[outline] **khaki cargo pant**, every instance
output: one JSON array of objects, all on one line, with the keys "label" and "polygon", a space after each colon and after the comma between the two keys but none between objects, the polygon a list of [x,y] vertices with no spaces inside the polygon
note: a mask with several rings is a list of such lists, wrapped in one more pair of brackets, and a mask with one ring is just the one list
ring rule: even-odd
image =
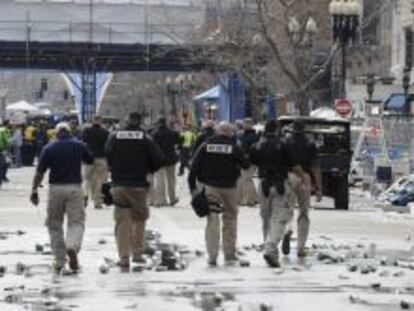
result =
[{"label": "khaki cargo pant", "polygon": [[[206,186],[206,195],[214,198],[223,204],[223,213],[221,214],[212,213],[207,218],[207,225],[205,231],[206,246],[210,261],[214,261],[217,260],[220,244],[221,231],[222,231],[222,241],[223,251],[225,259],[230,259],[234,258],[236,250],[237,234],[237,218],[238,214],[237,197],[237,192],[236,188],[221,188]],[[223,221],[222,229],[220,231],[221,220]]]},{"label": "khaki cargo pant", "polygon": [[238,195],[239,205],[246,206],[254,206],[258,200],[258,197],[255,185],[254,186],[253,177],[254,169],[255,168],[251,167],[249,169],[241,171],[241,175],[238,181]]},{"label": "khaki cargo pant", "polygon": [[289,181],[292,186],[292,188],[294,195],[292,204],[294,205],[297,201],[298,207],[297,229],[298,231],[298,242],[297,247],[299,251],[305,248],[309,233],[310,229],[310,221],[309,212],[310,208],[311,188],[311,179],[309,174],[305,173],[306,182],[306,186],[304,186],[300,178],[293,173],[289,173]]},{"label": "khaki cargo pant", "polygon": [[106,182],[108,178],[108,168],[107,164],[106,159],[102,158],[96,158],[92,165],[84,165],[84,187],[85,195],[92,199],[95,207],[101,207],[103,202],[102,196],[101,192],[102,184]]},{"label": "khaki cargo pant", "polygon": [[[66,261],[66,249],[72,249],[78,252],[80,251],[85,228],[85,213],[83,197],[83,193],[81,185],[50,185],[47,208],[46,228],[48,228],[51,244],[52,251],[55,259],[55,264],[58,266],[63,266]],[[63,226],[65,213],[67,216],[67,221],[66,240],[65,242]]]},{"label": "khaki cargo pant", "polygon": [[168,193],[169,203],[176,201],[176,190],[175,192],[176,184],[175,169],[175,165],[170,166],[164,167],[157,171],[155,175],[155,200],[154,204],[157,206],[163,206],[167,205],[167,193],[166,188],[168,189]]},{"label": "khaki cargo pant", "polygon": [[285,181],[285,193],[282,195],[278,193],[274,187],[271,188],[269,196],[265,197],[261,190],[260,197],[261,209],[260,211],[262,219],[263,231],[266,247],[265,252],[268,254],[278,254],[278,246],[284,235],[287,227],[293,216],[294,211],[293,198],[293,192],[289,182]]},{"label": "khaki cargo pant", "polygon": [[115,187],[111,189],[115,205],[114,213],[115,225],[115,234],[119,257],[122,260],[129,260],[131,256],[139,257],[144,253],[145,231],[146,222],[149,217],[149,209],[147,203],[147,188],[133,187]]}]

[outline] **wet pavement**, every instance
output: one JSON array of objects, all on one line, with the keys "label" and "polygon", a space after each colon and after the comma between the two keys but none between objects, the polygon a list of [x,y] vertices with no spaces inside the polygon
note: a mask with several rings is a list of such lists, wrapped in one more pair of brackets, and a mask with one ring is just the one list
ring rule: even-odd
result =
[{"label": "wet pavement", "polygon": [[165,247],[175,244],[169,251],[169,256],[176,256],[177,261],[171,262],[171,268],[179,262],[177,269],[159,268],[163,256],[150,259],[147,266],[132,266],[129,272],[121,271],[112,264],[117,260],[113,230],[112,209],[94,210],[89,207],[87,211],[87,227],[81,256],[82,272],[76,275],[55,277],[49,268],[52,261],[47,233],[44,226],[46,189],[42,189],[40,196],[42,201],[39,208],[31,207],[28,200],[33,169],[26,168],[9,172],[12,183],[6,184],[0,192],[0,310],[160,310],[248,311],[285,310],[393,310],[414,309],[414,215],[387,213],[373,208],[369,200],[356,190],[352,197],[352,207],[350,211],[335,211],[330,208],[331,202],[327,200],[312,211],[312,229],[309,243],[310,255],[306,260],[298,260],[295,254],[295,240],[291,255],[282,259],[283,269],[269,269],[262,259],[260,219],[257,208],[241,207],[239,223],[239,256],[250,264],[245,266],[225,266],[221,260],[217,268],[208,268],[204,251],[204,220],[197,219],[189,206],[189,198],[184,178],[179,179],[179,189],[180,201],[176,207],[152,208],[149,227]]}]

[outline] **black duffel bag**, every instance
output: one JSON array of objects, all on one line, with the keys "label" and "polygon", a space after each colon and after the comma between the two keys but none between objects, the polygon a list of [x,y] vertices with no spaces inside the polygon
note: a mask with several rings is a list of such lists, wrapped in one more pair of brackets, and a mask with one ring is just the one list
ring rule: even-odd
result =
[{"label": "black duffel bag", "polygon": [[212,198],[208,198],[205,192],[205,188],[204,187],[201,191],[194,195],[191,201],[191,205],[193,209],[197,216],[201,218],[208,216],[211,213],[221,213],[223,209],[223,206],[217,201]]}]

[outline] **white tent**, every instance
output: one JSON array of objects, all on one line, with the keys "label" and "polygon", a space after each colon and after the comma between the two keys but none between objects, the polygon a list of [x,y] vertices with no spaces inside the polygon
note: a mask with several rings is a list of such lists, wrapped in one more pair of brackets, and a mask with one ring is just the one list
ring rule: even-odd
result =
[{"label": "white tent", "polygon": [[35,113],[39,110],[37,108],[25,101],[20,101],[9,105],[6,107],[6,111],[11,112],[16,111],[20,111],[30,113]]}]

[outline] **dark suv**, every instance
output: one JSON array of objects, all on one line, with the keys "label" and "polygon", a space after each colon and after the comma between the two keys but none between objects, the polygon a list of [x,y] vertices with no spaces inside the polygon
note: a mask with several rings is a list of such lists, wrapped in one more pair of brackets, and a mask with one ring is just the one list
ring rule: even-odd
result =
[{"label": "dark suv", "polygon": [[350,129],[350,121],[339,119],[325,119],[309,117],[282,117],[279,119],[283,133],[289,133],[291,130],[291,126],[294,121],[299,119],[303,121],[305,125],[305,135],[311,139],[316,144],[322,172],[323,195],[334,198],[335,208],[344,210],[348,209],[349,201],[349,190],[348,177],[352,155]]}]

